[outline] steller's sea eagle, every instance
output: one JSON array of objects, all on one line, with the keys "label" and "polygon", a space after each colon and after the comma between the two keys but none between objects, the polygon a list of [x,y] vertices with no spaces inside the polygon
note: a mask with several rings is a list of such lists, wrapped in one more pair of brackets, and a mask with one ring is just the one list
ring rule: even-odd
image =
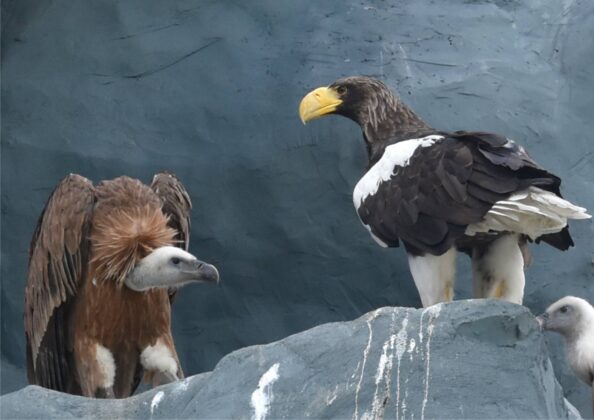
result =
[{"label": "steller's sea eagle", "polygon": [[72,174],[63,179],[52,193],[39,219],[30,247],[30,257],[25,295],[25,329],[27,345],[27,370],[30,383],[64,392],[91,397],[127,397],[134,392],[142,376],[156,384],[183,378],[171,331],[171,314],[170,299],[177,288],[192,282],[218,282],[219,276],[215,267],[198,260],[187,251],[189,241],[191,201],[184,187],[173,174],[160,173],[155,175],[150,187],[135,179],[124,177],[102,182],[95,186],[87,178]]},{"label": "steller's sea eagle", "polygon": [[578,207],[561,198],[559,178],[539,166],[522,147],[511,140],[496,134],[481,132],[441,132],[430,127],[408,107],[381,81],[366,77],[347,77],[308,93],[300,103],[299,113],[303,123],[328,114],[339,114],[360,124],[367,149],[369,162],[366,173],[355,186],[353,200],[359,217],[377,243],[384,247],[397,247],[401,239],[407,252],[410,270],[424,306],[453,299],[456,250],[461,250],[472,257],[474,297],[495,297],[522,304],[524,289],[524,266],[528,261],[527,241],[545,242],[561,250],[567,250],[573,243],[567,227],[567,220],[590,218],[584,208]]}]

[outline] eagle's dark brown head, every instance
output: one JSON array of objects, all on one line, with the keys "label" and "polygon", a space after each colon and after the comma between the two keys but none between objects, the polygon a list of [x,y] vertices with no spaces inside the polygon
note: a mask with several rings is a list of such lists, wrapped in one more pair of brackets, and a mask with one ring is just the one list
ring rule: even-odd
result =
[{"label": "eagle's dark brown head", "polygon": [[326,115],[335,114],[346,117],[358,123],[363,131],[366,142],[371,146],[376,143],[381,143],[414,137],[416,133],[429,133],[434,131],[393,93],[382,81],[364,76],[354,76],[340,79],[328,86],[318,88],[310,92],[302,99],[299,110],[301,120],[305,123],[309,121]]}]

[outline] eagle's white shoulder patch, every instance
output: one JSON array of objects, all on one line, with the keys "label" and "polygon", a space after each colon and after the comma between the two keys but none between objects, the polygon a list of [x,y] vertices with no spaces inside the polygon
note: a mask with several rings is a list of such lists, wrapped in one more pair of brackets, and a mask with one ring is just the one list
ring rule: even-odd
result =
[{"label": "eagle's white shoulder patch", "polygon": [[353,192],[353,202],[357,210],[365,198],[376,193],[381,183],[388,180],[393,174],[396,167],[405,167],[410,164],[410,159],[417,148],[431,146],[438,141],[443,139],[444,137],[440,135],[432,135],[417,139],[412,139],[399,142],[386,147],[384,153],[380,159],[358,182]]}]

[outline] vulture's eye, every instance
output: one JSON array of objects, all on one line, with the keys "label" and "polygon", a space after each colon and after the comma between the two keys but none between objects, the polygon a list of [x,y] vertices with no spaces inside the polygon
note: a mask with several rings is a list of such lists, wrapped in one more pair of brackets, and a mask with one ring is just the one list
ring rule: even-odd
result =
[{"label": "vulture's eye", "polygon": [[180,263],[180,259],[176,257],[173,257],[171,260],[171,262],[175,265],[176,265]]},{"label": "vulture's eye", "polygon": [[348,89],[344,86],[339,86],[337,89],[337,91],[341,96],[345,94],[346,94],[347,90]]},{"label": "vulture's eye", "polygon": [[568,306],[564,306],[560,308],[560,312],[563,313],[567,313],[569,309],[569,307]]}]

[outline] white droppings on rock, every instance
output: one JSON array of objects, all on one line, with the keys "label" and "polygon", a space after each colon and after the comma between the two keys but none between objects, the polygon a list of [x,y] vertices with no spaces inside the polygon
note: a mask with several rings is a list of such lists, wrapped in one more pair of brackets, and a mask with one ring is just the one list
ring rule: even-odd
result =
[{"label": "white droppings on rock", "polygon": [[336,400],[338,393],[338,385],[336,385],[333,391],[328,394],[326,398],[326,405],[328,406],[332,404]]},{"label": "white droppings on rock", "polygon": [[428,400],[429,391],[430,371],[431,354],[430,349],[431,338],[434,330],[434,324],[440,313],[443,305],[440,303],[427,308],[421,313],[421,333],[422,331],[422,324],[423,316],[426,312],[429,317],[427,329],[427,340],[425,350],[425,378],[424,383],[425,387],[424,392],[424,396],[421,409],[421,420],[424,420],[425,411]]},{"label": "white droppings on rock", "polygon": [[[405,318],[403,319],[402,326],[396,337],[396,346],[397,368],[397,379],[396,402],[396,418],[399,419],[400,405],[400,389],[401,385],[400,380],[400,372],[402,356],[403,356],[406,350],[408,337],[407,326],[408,328],[408,318],[409,314],[407,311]],[[406,406],[406,402],[402,401],[403,405]]]},{"label": "white droppings on rock", "polygon": [[158,408],[159,405],[165,394],[163,391],[160,391],[156,393],[152,399],[150,409],[151,415],[153,414],[155,409]]},{"label": "white droppings on rock", "polygon": [[[389,396],[389,392],[391,372],[393,364],[393,352],[396,335],[391,335],[382,347],[382,353],[379,360],[375,378],[376,389],[374,393],[372,404],[372,410],[370,415],[368,412],[364,413],[363,418],[367,418],[374,419],[383,417],[381,411],[384,405],[384,397]],[[381,396],[379,389],[382,381],[385,382],[385,392]]]},{"label": "white droppings on rock", "polygon": [[354,379],[356,377],[358,370],[359,372],[359,366],[360,368],[361,361],[359,361],[358,360],[357,365],[352,375],[351,374],[351,379]]},{"label": "white droppings on rock", "polygon": [[[404,389],[404,397],[401,404],[402,419],[406,419],[407,408],[408,388],[409,377],[407,376],[405,380]],[[398,410],[397,413],[398,415]],[[411,418],[413,417],[412,415]]]},{"label": "white droppings on rock", "polygon": [[[375,419],[384,417],[387,404],[391,396],[392,373],[394,365],[394,357],[396,354],[397,362],[397,378],[398,384],[397,395],[399,394],[400,378],[400,362],[402,357],[406,350],[408,333],[407,332],[409,313],[407,312],[397,333],[395,317],[396,312],[392,311],[392,318],[390,326],[390,335],[383,345],[376,372],[375,379],[375,383],[376,387],[372,402],[371,412],[365,412],[361,418],[366,418]],[[380,388],[383,382],[383,389]]]},{"label": "white droppings on rock", "polygon": [[393,350],[394,344],[395,336],[391,336],[383,345],[382,349],[382,353],[379,360],[377,369],[375,377],[375,383],[377,387],[384,378],[386,372],[390,366],[392,361],[392,354],[389,354],[389,350]]},{"label": "white droppings on rock", "polygon": [[182,380],[176,382],[174,389],[173,387],[173,392],[177,393],[186,391],[187,390],[191,380],[191,378],[186,378]]},{"label": "white droppings on rock", "polygon": [[411,338],[407,352],[410,354],[410,360],[414,359],[413,358],[413,353],[415,350],[416,346],[416,342],[414,338]]},{"label": "white droppings on rock", "polygon": [[355,410],[353,414],[353,419],[358,420],[359,418],[359,393],[360,391],[364,373],[368,355],[370,350],[373,337],[373,331],[371,325],[371,321],[375,319],[379,313],[379,309],[375,311],[371,312],[370,316],[366,319],[366,324],[368,328],[368,341],[363,353],[363,358],[359,380],[357,384],[355,395]]},{"label": "white droppings on rock", "polygon": [[399,361],[406,350],[407,344],[408,335],[407,331],[408,323],[408,311],[404,319],[403,318],[402,326],[400,330],[396,336],[396,354]]},{"label": "white droppings on rock", "polygon": [[276,363],[268,369],[261,377],[256,389],[251,396],[251,405],[254,411],[252,416],[252,420],[264,420],[266,417],[271,404],[273,400],[272,386],[279,377],[279,370],[280,364]]}]

